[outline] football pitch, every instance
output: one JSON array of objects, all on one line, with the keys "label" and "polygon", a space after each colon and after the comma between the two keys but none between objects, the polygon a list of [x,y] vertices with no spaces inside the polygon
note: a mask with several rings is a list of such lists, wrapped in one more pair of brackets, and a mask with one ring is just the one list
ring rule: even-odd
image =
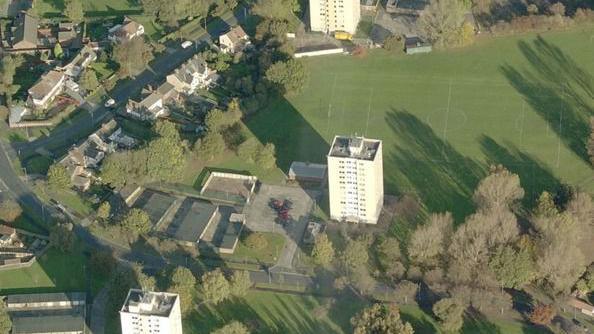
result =
[{"label": "football pitch", "polygon": [[501,164],[519,174],[529,201],[543,190],[554,191],[564,182],[590,192],[594,191],[594,182],[585,147],[589,131],[588,118],[593,115],[594,99],[594,29],[590,27],[576,30],[538,35],[533,34],[480,41],[468,48],[415,56],[391,55],[382,50],[372,51],[364,59],[341,55],[304,59],[311,75],[303,93],[275,103],[249,120],[248,127],[261,140],[275,143],[280,167],[286,171],[292,160],[323,162],[333,135],[362,135],[383,140],[384,175],[386,191],[389,195],[415,191],[432,211],[451,210],[459,218],[472,211],[471,194],[477,183],[487,172],[489,164]]}]

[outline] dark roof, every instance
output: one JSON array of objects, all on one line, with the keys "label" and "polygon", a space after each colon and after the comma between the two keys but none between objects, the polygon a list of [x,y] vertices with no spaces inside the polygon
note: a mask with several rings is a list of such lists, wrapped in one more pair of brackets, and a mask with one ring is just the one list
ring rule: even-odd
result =
[{"label": "dark roof", "polygon": [[243,223],[237,222],[229,222],[226,229],[224,234],[218,246],[220,248],[228,249],[232,249],[237,241],[241,232],[243,228]]},{"label": "dark roof", "polygon": [[410,37],[406,37],[405,42],[405,46],[407,49],[430,46],[431,44],[422,40],[420,37],[416,36],[412,36]]},{"label": "dark roof", "polygon": [[23,303],[55,302],[66,301],[82,301],[86,300],[86,294],[82,292],[72,292],[68,293],[51,293],[29,294],[21,294],[9,295],[6,301],[9,308],[10,304]]},{"label": "dark roof", "polygon": [[85,328],[84,307],[77,307],[69,309],[62,309],[42,311],[9,312],[12,322],[12,334],[48,333],[69,332],[74,332],[78,331],[83,332]]},{"label": "dark roof", "polygon": [[167,229],[167,233],[178,240],[192,242],[197,242],[208,226],[211,221],[213,216],[217,210],[217,206],[209,202],[190,198],[186,198],[176,213],[173,220]]},{"label": "dark roof", "polygon": [[193,80],[193,75],[197,73],[203,73],[206,71],[207,67],[206,61],[198,55],[196,55],[190,59],[179,68],[175,70],[173,74],[181,81],[190,84]]},{"label": "dark roof", "polygon": [[17,48],[23,48],[36,47],[38,40],[37,36],[38,32],[38,19],[25,13],[23,13],[17,17],[16,22],[16,29],[14,33],[13,47],[17,44],[21,43],[25,43],[25,45],[17,46]]}]

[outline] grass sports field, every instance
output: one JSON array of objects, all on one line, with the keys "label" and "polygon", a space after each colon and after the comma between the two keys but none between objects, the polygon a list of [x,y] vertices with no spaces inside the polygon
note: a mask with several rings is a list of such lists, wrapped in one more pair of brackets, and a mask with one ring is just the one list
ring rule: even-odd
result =
[{"label": "grass sports field", "polygon": [[483,40],[468,48],[415,56],[391,55],[382,50],[373,51],[363,59],[341,55],[305,59],[311,76],[302,94],[275,103],[249,120],[247,126],[263,142],[272,141],[276,146],[280,167],[286,171],[292,160],[323,162],[333,136],[356,134],[382,139],[384,143],[384,173],[386,192],[392,195],[415,190],[431,211],[452,210],[458,219],[472,211],[470,200],[472,191],[490,163],[500,163],[519,174],[530,199],[543,190],[555,190],[561,182],[576,185],[588,191],[594,191],[593,175],[584,146],[589,133],[588,118],[593,112],[594,82],[591,75],[594,71],[594,28],[590,27],[571,31]]},{"label": "grass sports field", "polygon": [[[142,10],[140,4],[135,1],[125,0],[89,0],[87,1],[82,1],[86,16],[101,16],[124,15],[142,14]],[[64,0],[41,0],[36,3],[37,8],[36,9],[41,16],[49,16],[47,17],[62,15],[65,7]]]}]

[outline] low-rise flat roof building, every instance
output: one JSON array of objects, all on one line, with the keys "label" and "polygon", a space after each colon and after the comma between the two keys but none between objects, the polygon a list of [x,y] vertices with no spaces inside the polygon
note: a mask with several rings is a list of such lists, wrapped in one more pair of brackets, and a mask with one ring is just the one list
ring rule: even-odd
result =
[{"label": "low-rise flat roof building", "polygon": [[180,299],[177,294],[169,293],[144,291],[136,289],[131,289],[120,311],[120,315],[122,334],[182,334],[182,329],[180,305]]}]

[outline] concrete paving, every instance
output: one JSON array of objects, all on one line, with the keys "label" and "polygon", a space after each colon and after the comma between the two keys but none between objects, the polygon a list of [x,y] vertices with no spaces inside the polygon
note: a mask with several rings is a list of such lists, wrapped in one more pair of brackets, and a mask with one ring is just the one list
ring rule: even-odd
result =
[{"label": "concrete paving", "polygon": [[[246,215],[246,226],[250,231],[279,233],[285,237],[286,241],[285,245],[273,270],[283,270],[283,268],[290,270],[293,268],[293,259],[306,227],[314,204],[314,199],[322,195],[317,191],[307,191],[299,187],[266,185],[262,185],[258,193],[244,211]],[[290,212],[292,218],[291,222],[284,227],[276,222],[277,214],[270,206],[271,199],[283,200],[287,199],[292,202],[292,208]]]}]

